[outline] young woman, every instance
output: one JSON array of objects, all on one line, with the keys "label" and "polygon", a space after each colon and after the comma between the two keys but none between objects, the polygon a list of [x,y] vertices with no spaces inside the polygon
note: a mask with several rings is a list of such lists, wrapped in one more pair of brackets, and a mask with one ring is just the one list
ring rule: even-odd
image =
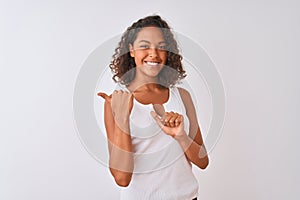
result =
[{"label": "young woman", "polygon": [[182,58],[179,54],[178,46],[168,24],[158,16],[149,16],[135,22],[124,33],[115,52],[110,68],[114,74],[113,79],[119,84],[119,88],[110,95],[103,93],[97,94],[105,99],[104,110],[105,126],[109,143],[110,158],[109,163],[110,171],[118,185],[122,187],[121,194],[121,200],[187,200],[197,199],[198,191],[198,183],[192,172],[192,163],[202,169],[206,168],[209,162],[197,120],[195,109],[189,92],[182,88],[177,88],[175,85],[186,76],[181,63]]}]

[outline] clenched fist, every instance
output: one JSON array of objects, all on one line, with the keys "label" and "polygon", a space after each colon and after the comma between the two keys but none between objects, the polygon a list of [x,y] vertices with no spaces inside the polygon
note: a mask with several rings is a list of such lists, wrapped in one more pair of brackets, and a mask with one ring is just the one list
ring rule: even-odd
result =
[{"label": "clenched fist", "polygon": [[98,93],[99,97],[100,96],[110,103],[111,105],[113,115],[118,118],[124,118],[122,117],[128,118],[131,112],[133,105],[133,95],[130,93],[126,91],[119,90],[115,90],[110,96],[104,93]]},{"label": "clenched fist", "polygon": [[151,114],[163,131],[167,134],[175,138],[182,136],[184,133],[185,135],[184,128],[184,124],[183,117],[181,114],[173,112],[165,112],[163,105],[158,104],[154,104],[153,107],[155,112],[152,111]]}]

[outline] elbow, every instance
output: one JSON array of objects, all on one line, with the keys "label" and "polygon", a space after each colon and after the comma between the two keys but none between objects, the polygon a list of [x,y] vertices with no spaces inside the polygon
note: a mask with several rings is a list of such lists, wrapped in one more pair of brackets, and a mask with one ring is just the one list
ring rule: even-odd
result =
[{"label": "elbow", "polygon": [[131,176],[130,178],[128,177],[114,177],[116,184],[121,187],[126,187],[130,184],[131,180]]},{"label": "elbow", "polygon": [[126,187],[130,184],[132,176],[132,173],[130,172],[124,172],[112,169],[110,169],[111,173],[112,174],[117,185],[121,187]]},{"label": "elbow", "polygon": [[207,156],[206,156],[201,163],[201,165],[199,167],[204,170],[205,169],[206,169],[209,164],[209,160]]}]

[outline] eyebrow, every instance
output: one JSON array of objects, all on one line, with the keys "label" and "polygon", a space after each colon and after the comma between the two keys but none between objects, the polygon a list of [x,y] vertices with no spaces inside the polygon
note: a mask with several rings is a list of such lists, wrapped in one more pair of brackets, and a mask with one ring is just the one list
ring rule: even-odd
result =
[{"label": "eyebrow", "polygon": [[[141,40],[137,43],[143,43],[143,42],[151,44],[150,43],[150,42],[146,40]],[[167,43],[164,41],[160,41],[158,44]]]}]

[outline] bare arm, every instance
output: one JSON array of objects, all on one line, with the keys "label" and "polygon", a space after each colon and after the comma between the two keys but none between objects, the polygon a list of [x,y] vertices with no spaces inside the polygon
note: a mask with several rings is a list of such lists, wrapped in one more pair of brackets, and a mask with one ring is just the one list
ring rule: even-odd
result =
[{"label": "bare arm", "polygon": [[199,126],[195,109],[192,99],[188,91],[185,90],[181,88],[178,88],[182,99],[186,109],[186,113],[188,118],[190,122],[189,134],[183,134],[182,137],[176,138],[176,139],[184,150],[185,152],[186,157],[193,163],[202,169],[204,169],[208,166],[209,162],[209,161],[205,146],[203,142],[201,131]]},{"label": "bare arm", "polygon": [[209,162],[209,161],[205,147],[203,143],[201,144],[199,144],[188,135],[183,133],[181,137],[177,137],[176,139],[181,146],[182,148],[185,152],[185,154],[189,161],[196,165],[202,169],[204,169],[208,166]]},{"label": "bare arm", "polygon": [[107,132],[109,153],[109,163],[110,171],[118,185],[124,187],[128,186],[131,180],[133,169],[133,162],[132,145],[129,126],[129,113],[125,115],[120,115],[117,113],[115,113],[115,116],[113,115],[111,98],[106,95],[105,99],[104,110],[104,116],[106,132]]},{"label": "bare arm", "polygon": [[[162,107],[161,110],[164,110],[162,105],[156,104],[155,112],[151,112],[153,117],[155,118],[157,122],[165,133],[171,136],[178,141],[185,153],[187,159],[202,169],[205,169],[208,165],[209,162],[206,150],[203,141],[198,123],[196,114],[194,106],[191,98],[188,92],[183,89],[179,89],[180,93],[186,109],[186,113],[190,123],[189,134],[186,133],[184,129],[184,123],[183,116],[180,114],[172,112],[166,112],[163,114],[159,114],[158,110],[158,106]],[[162,118],[159,118],[158,115],[162,116]]]}]

